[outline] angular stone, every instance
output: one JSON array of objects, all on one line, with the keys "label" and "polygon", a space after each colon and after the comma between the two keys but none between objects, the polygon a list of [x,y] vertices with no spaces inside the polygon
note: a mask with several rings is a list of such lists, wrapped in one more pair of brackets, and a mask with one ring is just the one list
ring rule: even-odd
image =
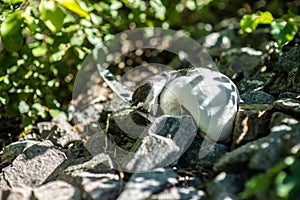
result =
[{"label": "angular stone", "polygon": [[220,59],[220,63],[223,68],[227,68],[226,74],[230,77],[234,74],[241,72],[244,74],[244,77],[248,78],[255,73],[256,73],[257,69],[263,65],[265,58],[265,56],[262,51],[258,51],[254,49],[247,47],[243,47],[245,48],[235,49],[231,49],[226,51],[222,53]]},{"label": "angular stone", "polygon": [[237,195],[238,193],[242,191],[244,183],[243,184],[243,179],[238,175],[228,173],[224,172],[220,172],[214,179],[214,180],[209,183],[206,190],[211,200],[212,199],[239,199]]},{"label": "angular stone", "polygon": [[145,137],[141,139],[141,143],[136,143],[138,144],[132,148],[136,148],[135,153],[129,153],[125,158],[121,158],[121,162],[124,167],[124,171],[137,172],[148,171],[160,167],[164,167],[176,162],[178,158],[182,155],[192,142],[197,133],[197,128],[191,116],[187,115],[177,116],[171,116],[163,115],[163,116],[156,118],[154,123],[152,125],[147,131]]},{"label": "angular stone", "polygon": [[283,111],[292,115],[296,117],[300,117],[300,102],[299,100],[291,99],[280,99],[274,102],[274,107],[279,110]]},{"label": "angular stone", "polygon": [[85,171],[87,171],[95,173],[102,173],[111,172],[115,167],[113,162],[109,156],[105,154],[99,154],[95,156],[92,156],[76,159],[71,163],[69,165],[66,169],[63,170],[62,174],[70,174],[74,172]]},{"label": "angular stone", "polygon": [[271,133],[267,136],[246,144],[228,153],[220,159],[218,163],[215,164],[214,168],[216,171],[235,172],[233,173],[245,174],[253,172],[262,171],[268,170],[275,165],[281,160],[288,155],[297,153],[300,149],[299,145],[300,141],[300,123],[288,126],[284,124],[272,127],[271,129]]},{"label": "angular stone", "polygon": [[32,190],[29,188],[19,188],[1,189],[0,187],[0,199],[15,200],[32,200]]},{"label": "angular stone", "polygon": [[129,181],[126,185],[123,191],[118,198],[118,200],[122,200],[133,199],[137,200],[141,199],[148,199],[154,194],[158,192],[166,185],[171,182],[174,184],[174,180],[176,184],[176,179],[178,175],[171,169],[170,169],[159,168],[152,171],[140,173],[136,173],[132,175]]},{"label": "angular stone", "polygon": [[282,92],[282,94],[281,92],[277,98],[278,99],[290,98],[291,99],[300,100],[300,93],[286,92]]},{"label": "angular stone", "polygon": [[89,157],[85,158],[77,159],[68,167],[60,173],[58,178],[78,187],[81,190],[83,199],[115,199],[121,190],[123,186],[120,181],[118,174],[115,174],[113,168],[117,168],[113,164],[111,160],[108,155],[100,154],[93,157]]},{"label": "angular stone", "polygon": [[251,105],[244,104],[240,104],[238,112],[235,120],[235,124],[233,132],[233,138],[232,142],[231,149],[233,149],[241,145],[258,138],[267,135],[269,132],[269,124],[271,115],[273,111],[271,110],[273,106],[261,104],[249,104]]},{"label": "angular stone", "polygon": [[25,150],[27,148],[35,144],[39,143],[38,141],[30,140],[22,140],[24,141],[19,141],[12,143],[4,148],[3,153],[1,159],[3,164],[4,163],[9,163]]},{"label": "angular stone", "polygon": [[73,200],[77,200],[81,199],[80,192],[77,188],[63,181],[57,180],[55,181],[49,182],[36,188],[34,188],[33,193],[35,199],[40,200],[55,200],[53,199],[67,200],[71,199]]},{"label": "angular stone", "polygon": [[288,91],[293,92],[300,93],[300,66],[296,67],[294,67],[289,73],[287,79],[287,85]]},{"label": "angular stone", "polygon": [[246,92],[254,91],[263,90],[268,88],[268,85],[270,85],[275,77],[276,77],[276,74],[272,72],[266,72],[258,74],[257,73],[254,77],[248,78],[244,78],[237,84],[240,94],[242,94]]},{"label": "angular stone", "polygon": [[195,187],[187,186],[175,186],[170,188],[169,188],[157,194],[152,195],[150,199],[162,200],[173,199],[186,199],[184,200],[193,199],[203,200],[207,199],[205,192],[201,190],[196,189]]},{"label": "angular stone", "polygon": [[203,143],[203,138],[199,137],[201,136],[196,136],[191,145],[187,150],[180,158],[177,164],[182,167],[185,168],[202,168],[200,167],[211,168],[227,151],[228,153],[228,147],[225,145],[220,143],[216,143],[213,147],[211,151],[204,157],[200,157],[199,154],[201,147]]},{"label": "angular stone", "polygon": [[5,179],[11,187],[23,187],[27,186],[31,187],[40,185],[46,181],[54,177],[57,173],[60,167],[67,158],[65,154],[59,149],[53,145],[53,143],[47,140],[34,145],[33,145],[25,150],[23,153],[16,157],[12,164],[8,166],[3,169],[3,174]]},{"label": "angular stone", "polygon": [[261,91],[250,91],[245,93],[239,96],[241,97],[242,103],[247,104],[273,104],[273,103],[275,100],[275,98],[271,95],[265,92]]},{"label": "angular stone", "polygon": [[239,36],[238,38],[236,30],[232,27],[227,27],[221,31],[212,33],[200,39],[200,41],[199,41],[202,45],[208,52],[209,55],[213,57],[219,57],[223,51],[240,46],[241,42]]},{"label": "angular stone", "polygon": [[298,45],[296,45],[290,49],[286,52],[285,52],[280,56],[278,60],[278,64],[287,72],[289,72],[295,67],[300,66],[300,46]]},{"label": "angular stone", "polygon": [[86,171],[75,171],[70,174],[65,174],[64,177],[60,177],[71,184],[75,185],[77,187],[81,189],[83,199],[116,199],[119,193],[122,189],[122,183],[120,182],[118,174],[108,173],[93,173]]},{"label": "angular stone", "polygon": [[274,112],[271,117],[270,126],[270,127],[274,127],[280,125],[288,125],[288,126],[296,124],[299,122],[299,119],[296,119],[295,117],[285,114],[281,112]]}]

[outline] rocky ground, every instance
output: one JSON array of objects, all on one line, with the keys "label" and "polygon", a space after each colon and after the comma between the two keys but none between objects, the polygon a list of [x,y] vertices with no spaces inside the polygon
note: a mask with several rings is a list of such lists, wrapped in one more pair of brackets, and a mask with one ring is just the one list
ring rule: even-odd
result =
[{"label": "rocky ground", "polygon": [[[164,158],[172,155],[172,146],[168,146],[166,141],[167,135],[172,135],[176,122],[185,120],[190,116],[172,117],[164,117],[160,119],[169,121],[158,139],[154,136],[144,137],[141,141],[125,136],[115,125],[114,119],[110,116],[105,104],[92,102],[85,108],[87,112],[79,114],[70,108],[70,115],[77,119],[81,118],[83,123],[70,124],[70,122],[58,117],[49,122],[38,123],[38,133],[25,136],[22,140],[12,143],[3,150],[1,158],[0,191],[0,199],[179,199],[239,199],[247,181],[256,174],[267,173],[281,162],[289,155],[299,154],[300,143],[300,47],[296,45],[291,45],[280,54],[273,49],[272,44],[259,35],[260,41],[256,41],[252,44],[256,49],[244,46],[249,38],[238,39],[235,27],[228,27],[200,39],[201,44],[208,49],[209,54],[218,60],[217,64],[222,72],[229,76],[239,88],[241,100],[236,118],[231,142],[224,144],[216,144],[213,150],[204,158],[198,159],[199,150],[203,141],[200,137],[196,136],[191,145],[184,154],[166,167],[157,168],[148,172],[136,173],[124,172],[111,152],[122,153],[105,143],[108,137],[124,149],[139,152],[141,156],[133,157],[130,165],[148,168],[160,162],[165,167]],[[256,195],[254,199],[275,199],[274,189],[269,188]],[[98,85],[97,91],[101,91],[97,98],[102,98],[103,103],[109,95],[109,90]],[[178,145],[186,145],[184,138],[189,134],[184,127],[179,133]],[[156,163],[149,162],[154,159],[146,156],[150,143],[153,150],[151,153],[155,158]],[[94,133],[99,131],[99,126],[104,127],[105,132],[94,137]],[[98,145],[91,145],[92,141]],[[269,46],[267,50],[262,47]]]}]

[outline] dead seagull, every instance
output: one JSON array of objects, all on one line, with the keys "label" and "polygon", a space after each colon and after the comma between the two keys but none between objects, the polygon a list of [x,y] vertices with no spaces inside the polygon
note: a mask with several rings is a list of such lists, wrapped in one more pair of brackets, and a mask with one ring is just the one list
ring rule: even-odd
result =
[{"label": "dead seagull", "polygon": [[132,108],[134,108],[155,117],[160,109],[164,114],[173,116],[180,115],[186,111],[190,113],[193,117],[200,130],[202,137],[207,137],[213,141],[226,142],[230,140],[234,122],[234,119],[238,108],[239,100],[239,94],[236,86],[228,77],[221,73],[212,69],[204,68],[189,68],[191,69],[175,70],[169,70],[153,76],[135,90],[132,96]]}]

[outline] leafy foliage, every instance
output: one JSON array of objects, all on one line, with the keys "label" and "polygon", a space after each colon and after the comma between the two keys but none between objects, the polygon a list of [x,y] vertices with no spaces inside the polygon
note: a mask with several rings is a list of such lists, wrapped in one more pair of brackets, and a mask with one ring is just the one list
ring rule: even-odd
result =
[{"label": "leafy foliage", "polygon": [[277,44],[278,44],[279,48],[281,48],[287,43],[293,40],[295,36],[298,32],[298,27],[300,27],[300,20],[299,22],[300,16],[298,15],[297,15],[294,8],[291,8],[287,14],[281,16],[281,18],[275,19],[269,11],[261,12],[263,11],[257,11],[256,13],[244,15],[240,22],[240,26],[243,33],[246,34],[250,33],[256,30],[257,26],[260,25],[270,25],[270,32]]},{"label": "leafy foliage", "polygon": [[273,187],[277,197],[283,199],[295,199],[296,195],[299,195],[300,184],[298,180],[300,179],[300,171],[299,173],[300,161],[298,156],[288,156],[281,162],[276,165],[265,173],[258,174],[253,177],[248,181],[245,190],[239,195],[243,199],[247,199],[251,197],[256,194],[258,194],[262,191],[266,190]]},{"label": "leafy foliage", "polygon": [[168,28],[177,25],[181,20],[187,22],[181,16],[182,12],[188,13],[188,11],[195,10],[210,2],[208,1],[198,3],[193,0],[176,1],[166,0],[151,0],[147,1],[135,0],[106,0],[102,1],[62,0],[6,0],[0,4],[1,13],[0,18],[0,33],[1,37],[0,44],[0,93],[1,119],[23,118],[23,127],[33,124],[38,120],[52,117],[57,114],[61,114],[66,109],[71,97],[74,79],[82,61],[96,45],[122,31],[138,27],[153,26]]}]

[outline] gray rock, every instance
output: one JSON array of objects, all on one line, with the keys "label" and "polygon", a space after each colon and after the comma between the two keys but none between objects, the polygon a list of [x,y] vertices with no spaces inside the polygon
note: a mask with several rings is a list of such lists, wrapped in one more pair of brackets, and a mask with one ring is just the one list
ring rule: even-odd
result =
[{"label": "gray rock", "polygon": [[187,186],[179,186],[175,187],[176,186],[169,188],[157,194],[152,195],[150,199],[161,200],[171,199],[176,200],[174,199],[187,200],[196,200],[207,199],[206,196],[205,192],[201,190],[197,190],[195,187]]},{"label": "gray rock", "polygon": [[285,114],[281,112],[274,112],[271,117],[270,123],[270,127],[274,127],[280,125],[287,125],[289,126],[299,123],[299,119],[297,119],[292,116]]},{"label": "gray rock", "polygon": [[54,146],[51,142],[46,140],[37,144],[33,145],[25,150],[23,153],[16,157],[12,164],[8,166],[3,169],[3,175],[4,179],[8,182],[11,187],[28,187],[38,186],[45,182],[45,181],[55,177],[60,167],[66,160],[66,156],[61,150]]},{"label": "gray rock", "polygon": [[263,171],[267,170],[279,162],[282,158],[295,152],[295,149],[300,142],[300,124],[298,123],[290,126],[286,125],[278,125],[271,128],[271,133],[267,136],[246,144],[228,153],[220,159],[218,163],[215,164],[214,169],[217,171],[222,171],[239,173],[248,173],[252,171]]},{"label": "gray rock", "polygon": [[70,174],[74,172],[77,172],[82,171],[80,172],[88,171],[94,173],[105,173],[110,172],[115,168],[114,163],[108,155],[104,154],[99,154],[95,156],[92,156],[76,159],[71,163],[69,165],[66,169],[63,170],[62,174]]},{"label": "gray rock", "polygon": [[223,52],[221,55],[220,59],[221,71],[225,71],[228,76],[230,77],[234,74],[241,72],[243,73],[245,78],[249,78],[252,75],[256,73],[259,67],[262,67],[263,64],[265,59],[265,56],[262,51],[258,51],[254,49],[247,47],[242,47],[244,48],[231,49]]},{"label": "gray rock", "polygon": [[30,140],[22,140],[24,141],[19,141],[12,143],[9,145],[5,147],[4,146],[2,157],[1,156],[2,163],[9,163],[25,150],[27,148],[35,144],[39,143],[38,141]]},{"label": "gray rock", "polygon": [[210,56],[215,57],[219,57],[223,51],[234,48],[240,46],[241,42],[239,37],[237,37],[237,31],[234,27],[230,27],[221,31],[212,33],[200,39],[200,41],[199,41],[202,45],[208,52]]},{"label": "gray rock", "polygon": [[240,104],[238,112],[236,116],[234,129],[233,132],[233,138],[231,146],[231,150],[246,143],[250,141],[252,141],[260,137],[266,136],[270,131],[269,125],[270,121],[270,118],[273,112],[272,108],[274,107],[270,105],[260,104]]},{"label": "gray rock", "polygon": [[113,164],[111,160],[108,155],[100,154],[93,157],[89,157],[85,158],[77,159],[68,167],[64,170],[60,172],[58,179],[63,180],[81,189],[83,199],[115,199],[121,190],[123,186],[119,179],[119,176],[113,172]]},{"label": "gray rock", "polygon": [[268,87],[276,76],[276,74],[272,72],[267,72],[263,73],[260,73],[255,75],[255,77],[247,78],[243,78],[237,85],[238,88],[241,95],[242,94],[246,92],[262,90],[268,88]]},{"label": "gray rock", "polygon": [[299,93],[287,92],[283,92],[279,94],[277,98],[278,99],[290,98],[291,99],[300,100],[300,94]]},{"label": "gray rock", "polygon": [[33,194],[35,199],[40,200],[55,200],[53,199],[67,200],[71,199],[73,200],[77,200],[81,199],[80,192],[77,188],[63,181],[57,180],[55,181],[49,182],[43,185],[33,189]]},{"label": "gray rock", "polygon": [[299,100],[291,99],[281,99],[274,102],[274,107],[279,110],[286,112],[297,117],[300,117],[300,102]]},{"label": "gray rock", "polygon": [[40,133],[42,138],[45,139],[51,140],[54,144],[58,144],[60,146],[64,147],[71,142],[81,139],[81,136],[78,131],[73,131],[73,129],[71,125],[64,119],[60,118],[55,118],[50,122],[41,122],[37,124]]},{"label": "gray rock", "polygon": [[298,67],[294,67],[289,73],[287,79],[287,87],[288,91],[293,92],[300,93],[300,66],[296,66]]},{"label": "gray rock", "polygon": [[295,45],[297,46],[292,47],[289,51],[285,52],[280,56],[278,60],[278,64],[287,72],[288,72],[294,68],[295,67],[300,66],[300,47],[299,45]]},{"label": "gray rock", "polygon": [[242,178],[238,175],[227,173],[225,172],[221,172],[216,176],[214,180],[209,183],[206,190],[210,198],[209,199],[219,200],[228,199],[239,199],[237,195],[243,188],[243,182]]},{"label": "gray rock", "polygon": [[148,199],[155,193],[159,192],[162,188],[168,184],[176,184],[178,175],[171,169],[170,169],[159,168],[152,171],[140,173],[136,173],[132,175],[129,181],[126,185],[123,191],[118,198],[118,200],[122,200],[133,199],[137,200],[141,199]]},{"label": "gray rock", "polygon": [[203,143],[203,139],[198,136],[194,138],[194,140],[190,147],[188,149],[181,157],[178,162],[178,165],[185,168],[197,168],[202,167],[209,168],[213,166],[224,154],[228,152],[228,147],[225,145],[220,143],[216,143],[213,147],[213,149],[204,157],[200,157],[199,154],[201,147]]},{"label": "gray rock", "polygon": [[160,167],[164,167],[169,165],[177,161],[177,160],[185,151],[190,145],[197,133],[197,128],[191,116],[187,115],[173,117],[165,115],[155,119],[155,121],[150,128],[146,131],[146,136],[142,139],[140,144],[137,143],[136,149],[135,153],[129,154],[124,158],[120,161],[123,162],[122,166],[125,166],[124,170],[129,171],[137,172],[142,171],[148,171]]},{"label": "gray rock", "polygon": [[261,91],[249,91],[251,92],[247,92],[239,96],[241,97],[242,103],[247,104],[273,104],[273,103],[275,100],[275,98],[271,95],[265,92]]},{"label": "gray rock", "polygon": [[64,178],[67,182],[71,183],[77,187],[80,188],[82,194],[82,198],[85,199],[116,199],[123,186],[121,180],[120,182],[118,174],[108,173],[93,173],[86,171],[75,171],[70,174],[66,174]]},{"label": "gray rock", "polygon": [[19,188],[1,189],[0,187],[0,199],[15,200],[32,200],[32,190],[29,188]]}]

